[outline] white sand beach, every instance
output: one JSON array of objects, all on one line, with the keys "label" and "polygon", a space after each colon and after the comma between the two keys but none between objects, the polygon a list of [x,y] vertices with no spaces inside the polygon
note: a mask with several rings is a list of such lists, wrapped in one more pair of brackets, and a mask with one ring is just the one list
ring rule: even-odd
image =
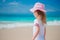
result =
[{"label": "white sand beach", "polygon": [[[33,30],[33,23],[15,23],[13,22],[13,23],[5,23],[5,24],[4,23],[0,23],[0,40],[32,40],[32,30]],[[59,24],[60,22],[57,23],[55,21],[54,23],[53,22],[51,23],[51,22],[49,22],[50,24],[47,23],[47,25],[46,25],[46,40],[60,40],[60,24]],[[53,24],[52,23],[53,23]]]},{"label": "white sand beach", "polygon": [[[25,27],[18,27],[7,29],[0,29],[0,40],[33,40],[31,39],[32,37],[32,27],[33,29],[32,25],[29,25],[29,28],[28,25]],[[60,40],[60,26],[58,25],[51,26],[53,25],[49,25],[47,26],[46,27],[46,40]]]}]

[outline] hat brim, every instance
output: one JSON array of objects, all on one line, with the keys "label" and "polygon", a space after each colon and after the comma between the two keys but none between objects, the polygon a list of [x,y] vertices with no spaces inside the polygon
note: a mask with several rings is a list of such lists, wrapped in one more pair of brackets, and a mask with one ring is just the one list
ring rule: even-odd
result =
[{"label": "hat brim", "polygon": [[32,8],[29,10],[33,13],[35,12],[33,11],[39,10],[45,12],[47,11],[43,9],[36,9]]}]

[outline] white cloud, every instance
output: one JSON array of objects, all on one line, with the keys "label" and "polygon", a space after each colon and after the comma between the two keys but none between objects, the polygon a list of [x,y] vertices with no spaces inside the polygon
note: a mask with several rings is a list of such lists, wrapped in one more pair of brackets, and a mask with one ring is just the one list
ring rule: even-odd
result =
[{"label": "white cloud", "polygon": [[55,12],[57,10],[51,9],[46,9],[47,12]]},{"label": "white cloud", "polygon": [[2,0],[2,2],[5,2],[7,0]]},{"label": "white cloud", "polygon": [[19,3],[15,1],[13,2],[11,2],[7,4],[2,8],[4,9],[0,9],[0,13],[29,13],[29,9],[31,8],[31,5],[27,5]]},{"label": "white cloud", "polygon": [[60,11],[60,9],[57,8],[50,5],[46,5],[46,11],[49,12],[53,12]]},{"label": "white cloud", "polygon": [[8,5],[19,5],[19,3],[15,1],[13,2],[8,3]]}]

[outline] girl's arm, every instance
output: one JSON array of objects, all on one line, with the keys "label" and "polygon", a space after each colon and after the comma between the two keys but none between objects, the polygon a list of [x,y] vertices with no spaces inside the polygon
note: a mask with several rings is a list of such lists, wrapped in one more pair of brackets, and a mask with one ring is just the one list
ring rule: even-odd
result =
[{"label": "girl's arm", "polygon": [[32,39],[32,40],[36,40],[35,39],[39,33],[40,29],[39,24],[34,25],[36,26],[36,31],[33,36]]}]

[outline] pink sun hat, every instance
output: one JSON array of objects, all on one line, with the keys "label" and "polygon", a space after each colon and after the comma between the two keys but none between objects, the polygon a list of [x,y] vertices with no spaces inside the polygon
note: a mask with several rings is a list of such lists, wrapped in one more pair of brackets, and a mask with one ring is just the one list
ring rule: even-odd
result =
[{"label": "pink sun hat", "polygon": [[45,12],[47,11],[43,8],[45,8],[45,5],[41,3],[37,2],[38,3],[35,3],[34,7],[29,10],[34,13],[34,11],[39,10]]}]

